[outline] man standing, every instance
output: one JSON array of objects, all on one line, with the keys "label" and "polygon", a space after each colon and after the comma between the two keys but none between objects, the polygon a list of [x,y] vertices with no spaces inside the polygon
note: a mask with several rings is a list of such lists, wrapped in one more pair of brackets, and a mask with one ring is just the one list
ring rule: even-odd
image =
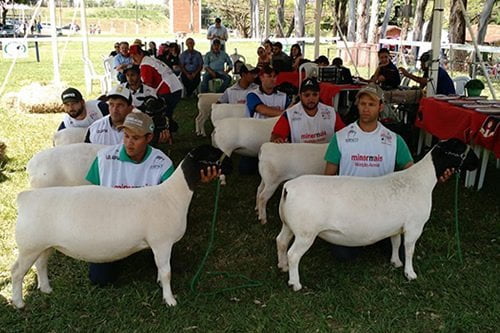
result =
[{"label": "man standing", "polygon": [[66,113],[57,131],[67,128],[74,127],[81,127],[86,128],[99,119],[108,114],[108,105],[104,102],[97,100],[85,101],[81,93],[76,88],[67,88],[61,95],[63,106]]},{"label": "man standing", "polygon": [[341,119],[332,107],[326,105],[319,102],[319,96],[320,86],[316,79],[312,78],[308,78],[302,82],[300,89],[300,102],[286,110],[281,116],[275,125],[272,132],[270,141],[277,143],[283,143],[287,142],[294,143],[328,143],[335,132],[345,127]]},{"label": "man standing", "polygon": [[119,45],[119,53],[115,56],[113,60],[114,68],[118,73],[117,78],[120,83],[122,83],[126,82],[126,79],[124,74],[123,71],[127,66],[127,65],[132,64],[132,59],[129,54],[129,43],[125,41],[121,41]]},{"label": "man standing", "polygon": [[258,85],[254,83],[254,81],[258,75],[259,69],[255,68],[248,64],[243,64],[240,68],[240,78],[237,83],[225,90],[223,94],[219,99],[217,103],[242,104],[246,104],[246,97],[249,92],[254,90],[258,88]]},{"label": "man standing", "polygon": [[[419,83],[422,89],[426,86],[429,81],[429,68],[432,61],[431,56],[431,52],[427,51],[421,55],[420,60],[420,65],[424,75],[421,77],[416,76],[408,72],[405,68],[401,67],[399,69],[403,76],[410,78],[410,79]],[[436,89],[436,94],[442,94],[446,95],[455,94],[456,92],[453,81],[448,74],[445,69],[440,66],[438,68],[438,77]]]},{"label": "man standing", "polygon": [[121,84],[125,87],[131,91],[132,97],[132,104],[134,107],[139,108],[143,105],[144,101],[148,96],[157,97],[155,89],[147,85],[142,83],[140,73],[140,67],[137,65],[129,65],[123,70],[128,82]]},{"label": "man standing", "polygon": [[218,78],[223,80],[222,84],[216,92],[222,92],[226,90],[231,82],[231,78],[228,74],[232,69],[232,63],[230,58],[221,48],[221,43],[219,39],[214,39],[212,43],[211,50],[205,54],[204,59],[204,67],[205,71],[201,85],[201,92],[204,93],[208,92],[208,87],[209,81]]},{"label": "man standing", "polygon": [[209,27],[207,31],[207,40],[211,40],[212,44],[214,40],[219,40],[221,43],[221,50],[225,51],[225,42],[227,41],[228,37],[228,33],[226,28],[221,24],[221,20],[220,18],[216,18],[215,20],[215,24],[214,24],[210,26]]},{"label": "man standing", "polygon": [[280,42],[275,42],[272,47],[272,51],[271,64],[273,68],[280,72],[285,71],[292,71],[292,60],[286,53],[282,51],[283,47],[282,43]]},{"label": "man standing", "polygon": [[114,145],[123,142],[123,132],[119,128],[123,123],[127,115],[133,110],[132,101],[130,90],[123,86],[117,85],[107,94],[109,109],[109,114],[93,123],[89,128],[86,135],[85,142],[90,143],[109,145]]},{"label": "man standing", "polygon": [[143,83],[155,89],[157,96],[165,101],[166,107],[165,114],[169,119],[172,125],[174,124],[173,119],[173,113],[176,106],[181,98],[183,86],[179,79],[165,63],[155,58],[146,55],[145,51],[138,45],[133,45],[129,50],[135,64],[140,66],[140,73]]},{"label": "man standing", "polygon": [[181,79],[186,91],[185,97],[189,97],[196,90],[201,80],[201,71],[203,67],[203,58],[200,52],[199,52],[194,49],[195,41],[191,38],[187,38],[186,41],[187,50],[181,53],[180,58],[180,65],[182,73],[181,75]]},{"label": "man standing", "polygon": [[378,52],[379,64],[373,76],[368,80],[361,79],[363,81],[378,84],[384,90],[390,90],[398,88],[400,84],[401,80],[398,69],[391,61],[390,56],[389,50],[385,48],[381,48]]},{"label": "man standing", "polygon": [[290,103],[290,101],[286,94],[275,90],[276,82],[276,73],[272,66],[266,66],[259,72],[259,77],[261,82],[259,88],[248,93],[246,102],[247,108],[247,116],[257,118],[264,118],[280,116]]}]

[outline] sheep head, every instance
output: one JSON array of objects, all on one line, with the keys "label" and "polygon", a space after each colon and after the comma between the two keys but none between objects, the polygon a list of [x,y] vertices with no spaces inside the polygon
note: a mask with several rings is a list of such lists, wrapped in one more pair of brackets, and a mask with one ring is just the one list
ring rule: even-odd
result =
[{"label": "sheep head", "polygon": [[182,162],[181,167],[184,173],[185,178],[190,190],[194,191],[195,186],[200,180],[200,170],[205,169],[208,167],[215,166],[220,169],[222,175],[227,175],[231,173],[232,169],[232,164],[230,159],[225,156],[221,150],[209,145],[202,145],[190,151]]},{"label": "sheep head", "polygon": [[456,172],[458,172],[463,169],[470,171],[479,167],[479,160],[475,153],[471,150],[469,146],[457,139],[453,138],[452,139],[441,141],[432,149],[432,159],[436,173],[436,177],[440,177],[447,168],[454,168]]}]

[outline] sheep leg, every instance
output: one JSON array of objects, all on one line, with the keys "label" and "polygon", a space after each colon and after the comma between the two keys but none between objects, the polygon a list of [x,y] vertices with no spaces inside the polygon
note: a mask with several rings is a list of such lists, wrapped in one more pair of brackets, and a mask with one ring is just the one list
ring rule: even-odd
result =
[{"label": "sheep leg", "polygon": [[265,186],[265,183],[263,179],[262,179],[258,187],[256,195],[256,202],[255,211],[259,212],[259,198],[262,191]]},{"label": "sheep leg", "polygon": [[405,275],[408,280],[413,280],[417,278],[417,275],[414,270],[412,260],[414,252],[416,242],[420,236],[422,232],[424,223],[423,223],[419,230],[413,231],[407,230],[404,235],[405,253],[405,262],[404,269]]},{"label": "sheep leg", "polygon": [[264,188],[260,194],[258,204],[259,210],[259,219],[262,225],[267,223],[267,203],[270,198],[271,198],[278,186],[279,186],[280,182],[274,182],[276,183],[269,184],[265,184]]},{"label": "sheep leg", "polygon": [[195,131],[197,135],[201,135],[200,127],[201,117],[201,112],[199,111],[195,119]]},{"label": "sheep leg", "polygon": [[155,260],[158,270],[158,275],[161,282],[162,287],[163,291],[163,298],[168,306],[175,306],[177,303],[171,289],[171,283],[170,285],[171,277],[171,269],[170,262],[172,246],[170,244],[159,247],[152,248],[154,255]]},{"label": "sheep leg", "polygon": [[22,291],[23,279],[27,272],[31,267],[34,263],[40,254],[39,252],[26,253],[20,252],[17,260],[14,264],[11,269],[12,287],[12,301],[15,307],[22,308],[26,305],[23,301]]},{"label": "sheep leg", "polygon": [[49,258],[52,253],[52,248],[49,248],[42,252],[42,253],[36,261],[35,264],[37,275],[38,284],[38,288],[44,293],[48,294],[52,292],[52,288],[50,286],[48,276],[48,262]]},{"label": "sheep leg", "polygon": [[283,223],[281,231],[276,239],[277,247],[278,263],[278,267],[284,272],[288,272],[288,260],[286,252],[287,252],[288,248],[290,242],[293,237],[293,233],[289,227],[284,223]]},{"label": "sheep leg", "polygon": [[299,266],[300,260],[307,250],[310,248],[314,241],[315,237],[311,235],[307,235],[310,237],[299,236],[295,235],[295,240],[288,252],[289,274],[289,279],[288,284],[293,287],[293,291],[298,291],[303,287],[300,283],[299,270]]},{"label": "sheep leg", "polygon": [[397,235],[391,236],[392,252],[391,258],[390,262],[395,266],[393,267],[401,267],[403,264],[400,259],[399,256],[399,248],[401,244],[401,235],[399,234]]}]

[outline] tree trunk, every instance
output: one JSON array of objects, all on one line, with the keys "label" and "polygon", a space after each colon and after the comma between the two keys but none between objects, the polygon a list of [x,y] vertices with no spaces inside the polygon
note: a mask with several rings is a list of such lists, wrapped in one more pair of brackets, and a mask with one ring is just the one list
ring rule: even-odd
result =
[{"label": "tree trunk", "polygon": [[428,25],[427,25],[424,37],[424,41],[431,41],[432,37],[432,28],[434,16],[434,9],[435,5],[433,2],[433,7]]},{"label": "tree trunk", "polygon": [[295,0],[294,14],[295,22],[295,37],[304,37],[305,25],[305,0]]},{"label": "tree trunk", "polygon": [[[421,41],[422,37],[422,28],[424,21],[424,16],[428,0],[417,0],[417,2],[415,10],[415,18],[413,24],[413,41]],[[417,55],[418,48],[416,47],[412,47],[412,54],[414,59],[416,59]]]},{"label": "tree trunk", "polygon": [[348,27],[347,40],[350,41],[355,41],[356,37],[356,14],[355,10],[357,1],[355,0],[348,0]]},{"label": "tree trunk", "polygon": [[341,5],[337,13],[339,13],[338,20],[339,25],[342,32],[345,36],[347,34],[348,18],[346,15],[347,10],[348,0],[342,0],[341,3]]},{"label": "tree trunk", "polygon": [[478,44],[484,44],[489,18],[491,17],[493,6],[496,0],[486,0],[483,10],[480,15],[478,27],[478,33],[477,40]]},{"label": "tree trunk", "polygon": [[386,36],[386,32],[393,6],[393,0],[387,0],[386,8],[384,16],[382,25],[380,29],[380,38],[385,38]]},{"label": "tree trunk", "polygon": [[359,43],[366,43],[368,19],[367,10],[367,0],[359,0],[358,2],[357,15],[356,38],[356,42]]},{"label": "tree trunk", "polygon": [[285,37],[288,38],[289,38],[294,30],[295,24],[295,17],[293,17]]},{"label": "tree trunk", "polygon": [[378,18],[379,0],[371,0],[371,10],[369,26],[368,35],[368,43],[372,44],[376,42],[377,38]]},{"label": "tree trunk", "polygon": [[259,10],[259,0],[250,0],[250,7],[251,27],[251,34],[252,38],[259,38],[260,36],[260,31]]},{"label": "tree trunk", "polygon": [[[449,39],[450,43],[465,44],[465,28],[466,28],[464,16],[460,8],[458,1],[463,1],[465,9],[467,6],[467,0],[452,0],[450,12],[449,33]],[[468,53],[467,51],[453,51],[453,59],[450,59],[453,65],[453,69],[458,71],[463,70]]]},{"label": "tree trunk", "polygon": [[284,12],[284,10],[285,0],[278,0],[277,17],[276,33],[276,37],[280,38],[284,37],[284,31],[283,31],[285,23]]}]

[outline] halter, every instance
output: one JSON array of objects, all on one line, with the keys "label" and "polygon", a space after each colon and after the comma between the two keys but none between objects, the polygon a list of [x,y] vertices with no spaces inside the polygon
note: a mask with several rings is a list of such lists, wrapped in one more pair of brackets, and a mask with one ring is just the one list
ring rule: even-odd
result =
[{"label": "halter", "polygon": [[455,173],[459,172],[471,148],[470,149],[470,145],[466,145],[466,148],[464,152],[460,154],[448,151],[445,151],[439,144],[438,146],[443,152],[446,155],[452,156],[460,159],[460,163],[458,167],[454,169],[456,170]]}]

